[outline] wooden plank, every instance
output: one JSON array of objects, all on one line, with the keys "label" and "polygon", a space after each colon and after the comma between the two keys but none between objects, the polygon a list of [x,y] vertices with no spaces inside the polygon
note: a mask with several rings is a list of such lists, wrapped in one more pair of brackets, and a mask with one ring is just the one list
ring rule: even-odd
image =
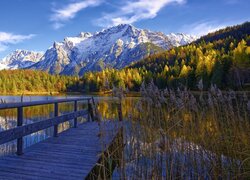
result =
[{"label": "wooden plank", "polygon": [[77,117],[83,116],[88,114],[88,111],[86,110],[82,110],[77,112],[69,113],[64,115],[41,121],[35,123],[29,124],[11,129],[10,130],[2,131],[0,133],[0,144],[4,144],[5,143],[22,137],[33,133],[59,124],[64,122],[68,121]]},{"label": "wooden plank", "polygon": [[72,102],[77,100],[78,101],[86,101],[92,98],[70,98],[68,99],[59,99],[53,100],[37,101],[28,102],[12,103],[6,103],[0,104],[0,109],[9,109],[21,107],[26,107],[33,106],[44,105],[57,103],[61,103]]},{"label": "wooden plank", "polygon": [[79,168],[79,166],[67,165],[64,162],[63,166],[58,163],[52,163],[36,161],[26,161],[28,160],[23,161],[11,160],[8,159],[8,161],[5,160],[1,161],[5,163],[4,164],[0,164],[0,169],[2,170],[6,168],[14,169],[23,170],[23,174],[27,174],[26,171],[33,171],[32,173],[40,174],[44,173],[48,174],[54,172],[52,173],[59,174],[65,174],[66,172],[76,176],[81,176],[78,174],[82,174],[82,173],[84,169],[83,168]]},{"label": "wooden plank", "polygon": [[[72,156],[70,157],[68,157],[62,156],[66,154],[57,154],[53,156],[48,156],[48,154],[38,153],[39,154],[35,153],[32,152],[24,158],[9,157],[5,157],[4,160],[0,161],[2,163],[5,161],[9,161],[13,160],[13,162],[20,162],[23,164],[26,162],[32,162],[40,164],[49,165],[54,165],[60,167],[70,166],[70,167],[83,169],[87,164],[91,164],[96,162],[96,158],[99,158],[96,156],[89,156],[94,154],[92,152],[90,155],[90,153],[84,156],[79,156],[77,157],[73,155],[73,157],[75,160],[74,162],[70,161],[72,160]],[[83,164],[83,161],[89,161],[83,165],[82,167]],[[54,157],[50,159],[49,159],[46,157]],[[29,165],[31,164],[33,163],[29,163]],[[92,158],[95,157],[94,159]]]},{"label": "wooden plank", "polygon": [[[24,166],[14,166],[16,167],[11,166],[4,164],[6,165],[0,165],[0,170],[1,170],[0,174],[3,172],[7,172],[11,174],[14,173],[14,174],[23,175],[29,176],[38,177],[41,179],[67,179],[71,178],[73,179],[77,178],[79,179],[82,177],[78,174],[74,174],[67,171],[66,171],[67,173],[59,173],[61,172],[53,169],[45,169],[45,170],[41,168],[39,169],[32,168],[32,166],[28,167],[28,169],[23,167]],[[8,175],[7,176],[8,178]],[[66,177],[68,178],[65,178]]]},{"label": "wooden plank", "polygon": [[[72,128],[61,133],[58,138],[51,137],[24,150],[24,156],[19,156],[11,155],[0,158],[0,178],[7,177],[3,179],[84,179],[89,173],[100,159],[100,153],[106,150],[115,137],[120,127],[118,122],[87,122],[78,126],[78,128]],[[100,137],[100,129],[104,132]]]},{"label": "wooden plank", "polygon": [[[6,171],[8,172],[6,172],[3,170],[0,175],[0,179],[7,180],[37,180],[42,178],[31,176],[33,175],[28,175],[18,174],[11,172]],[[48,177],[47,179],[49,179]]]}]

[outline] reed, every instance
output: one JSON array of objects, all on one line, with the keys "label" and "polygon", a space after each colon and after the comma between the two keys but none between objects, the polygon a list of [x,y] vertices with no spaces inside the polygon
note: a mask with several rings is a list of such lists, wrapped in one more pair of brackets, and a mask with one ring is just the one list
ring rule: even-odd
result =
[{"label": "reed", "polygon": [[[208,92],[203,92],[201,83],[200,86],[200,93],[196,95],[185,88],[175,91],[170,89],[160,90],[152,82],[148,85],[142,85],[140,92],[142,97],[136,101],[130,102],[128,106],[123,107],[127,98],[123,98],[122,89],[116,88],[114,94],[118,94],[118,103],[123,105],[122,109],[126,112],[124,119],[126,124],[123,133],[123,141],[125,145],[121,156],[116,157],[120,164],[113,173],[113,178],[119,177],[123,179],[210,179],[216,178],[229,179],[239,179],[250,178],[250,102],[247,95],[239,96],[233,91],[223,92],[215,86],[211,86]],[[112,154],[112,152],[107,153]]]}]

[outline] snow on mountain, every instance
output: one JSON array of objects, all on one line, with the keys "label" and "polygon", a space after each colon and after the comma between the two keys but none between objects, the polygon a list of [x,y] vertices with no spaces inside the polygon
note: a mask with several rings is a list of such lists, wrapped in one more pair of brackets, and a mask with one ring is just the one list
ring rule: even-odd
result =
[{"label": "snow on mountain", "polygon": [[98,71],[107,67],[122,68],[128,65],[132,62],[139,60],[151,54],[178,46],[190,43],[196,39],[195,37],[183,34],[172,34],[166,35],[160,32],[154,32],[147,30],[138,29],[131,25],[126,24],[122,24],[101,31],[94,34],[81,32],[77,37],[66,37],[62,43],[55,42],[53,46],[47,50],[39,62],[29,68],[47,71],[52,74],[81,75],[88,71]]},{"label": "snow on mountain", "polygon": [[185,34],[179,33],[176,34],[172,33],[168,34],[170,35],[166,35],[168,39],[170,39],[172,45],[177,47],[180,46],[188,44],[196,40],[197,38],[197,37]]},{"label": "snow on mountain", "polygon": [[7,69],[9,69],[7,65],[3,64],[0,63],[0,70]]},{"label": "snow on mountain", "polygon": [[42,53],[30,51],[22,50],[16,50],[7,56],[3,58],[0,62],[0,70],[5,69],[19,69],[26,68],[34,64],[40,60],[40,59],[43,55]]},{"label": "snow on mountain", "polygon": [[61,72],[62,72],[66,65],[70,63],[70,58],[69,60],[68,54],[70,54],[70,47],[74,47],[73,45],[65,43],[59,43],[55,42],[53,45],[53,47],[49,48],[40,60],[40,61],[32,66],[31,65],[31,69],[37,69],[45,71],[48,71],[49,68],[49,73],[54,74],[58,74]]}]

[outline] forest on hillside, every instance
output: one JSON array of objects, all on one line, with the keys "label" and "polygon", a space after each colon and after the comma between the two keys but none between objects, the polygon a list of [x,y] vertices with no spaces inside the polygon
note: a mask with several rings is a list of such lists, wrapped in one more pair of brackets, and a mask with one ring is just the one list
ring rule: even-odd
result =
[{"label": "forest on hillside", "polygon": [[151,55],[140,61],[133,63],[127,67],[119,70],[115,69],[106,69],[99,72],[90,72],[86,73],[81,77],[51,75],[46,72],[30,70],[4,70],[0,71],[0,94],[16,94],[66,92],[74,91],[85,92],[96,92],[107,91],[111,89],[115,86],[125,88],[132,91],[139,91],[142,84],[147,84],[153,81],[159,89],[186,87],[191,90],[195,90],[199,89],[206,90],[212,85],[216,85],[220,89],[227,89],[242,90],[250,88],[250,23],[248,22],[241,25],[226,28],[202,37],[196,41],[188,45],[178,47],[156,54]]},{"label": "forest on hillside", "polygon": [[250,80],[250,23],[248,22],[241,25],[226,28],[207,35],[188,45],[174,48],[165,52],[152,55],[121,70],[107,69],[100,72],[88,72],[79,80],[79,86],[81,90],[87,92],[108,90],[115,86],[126,88],[133,91],[138,91],[143,82],[147,84],[152,81],[161,89],[168,88],[186,87],[192,90],[202,89],[207,90],[212,84],[222,89],[231,89],[240,90],[249,88]]},{"label": "forest on hillside", "polygon": [[45,72],[40,71],[28,70],[4,70],[0,71],[0,93],[3,94],[19,94],[38,93],[36,94],[43,93],[53,93],[64,92],[68,91],[73,90],[78,81],[78,77],[63,76],[55,75],[51,75]]}]

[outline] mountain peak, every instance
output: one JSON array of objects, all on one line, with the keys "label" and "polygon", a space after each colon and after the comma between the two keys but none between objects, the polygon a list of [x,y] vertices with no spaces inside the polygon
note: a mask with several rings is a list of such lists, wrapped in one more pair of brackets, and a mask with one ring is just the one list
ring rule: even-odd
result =
[{"label": "mountain peak", "polygon": [[122,29],[135,28],[132,24],[120,24],[116,26],[113,27],[121,28]]},{"label": "mountain peak", "polygon": [[39,61],[43,54],[41,52],[37,52],[25,50],[16,49],[16,50],[11,53],[5,57],[0,61],[0,69],[15,69],[26,68],[30,66]]},{"label": "mountain peak", "polygon": [[31,52],[31,51],[26,50],[22,49],[17,49],[10,54],[18,54],[22,53],[23,54],[27,54]]},{"label": "mountain peak", "polygon": [[108,27],[110,28],[104,29],[101,31],[95,34],[106,34],[110,33],[108,34],[112,33],[110,34],[115,33],[124,32],[128,30],[134,30],[136,29],[133,25],[129,24],[119,24],[119,25]]},{"label": "mountain peak", "polygon": [[58,48],[62,45],[63,45],[63,43],[54,41],[53,46],[53,48],[57,49]]},{"label": "mountain peak", "polygon": [[135,28],[132,24],[119,24],[118,25],[107,27],[109,28],[105,29],[103,30],[117,29],[121,29],[119,30],[123,29],[132,28],[132,27]]},{"label": "mountain peak", "polygon": [[191,42],[193,40],[188,36],[174,34],[166,35],[160,32],[155,32],[148,30],[139,29],[130,24],[119,24],[119,25],[108,28],[93,34],[86,32],[81,32],[77,37],[66,37],[62,43],[54,43],[55,50],[51,49],[46,52],[41,61],[33,65],[31,68],[36,69],[45,70],[51,73],[67,74],[68,75],[76,74],[81,75],[88,71],[97,71],[108,67],[121,68],[128,65],[132,62],[137,61],[153,53],[157,52],[177,46],[183,45]]},{"label": "mountain peak", "polygon": [[83,38],[88,38],[92,36],[93,35],[89,32],[80,32],[80,35],[79,33],[78,37]]}]

